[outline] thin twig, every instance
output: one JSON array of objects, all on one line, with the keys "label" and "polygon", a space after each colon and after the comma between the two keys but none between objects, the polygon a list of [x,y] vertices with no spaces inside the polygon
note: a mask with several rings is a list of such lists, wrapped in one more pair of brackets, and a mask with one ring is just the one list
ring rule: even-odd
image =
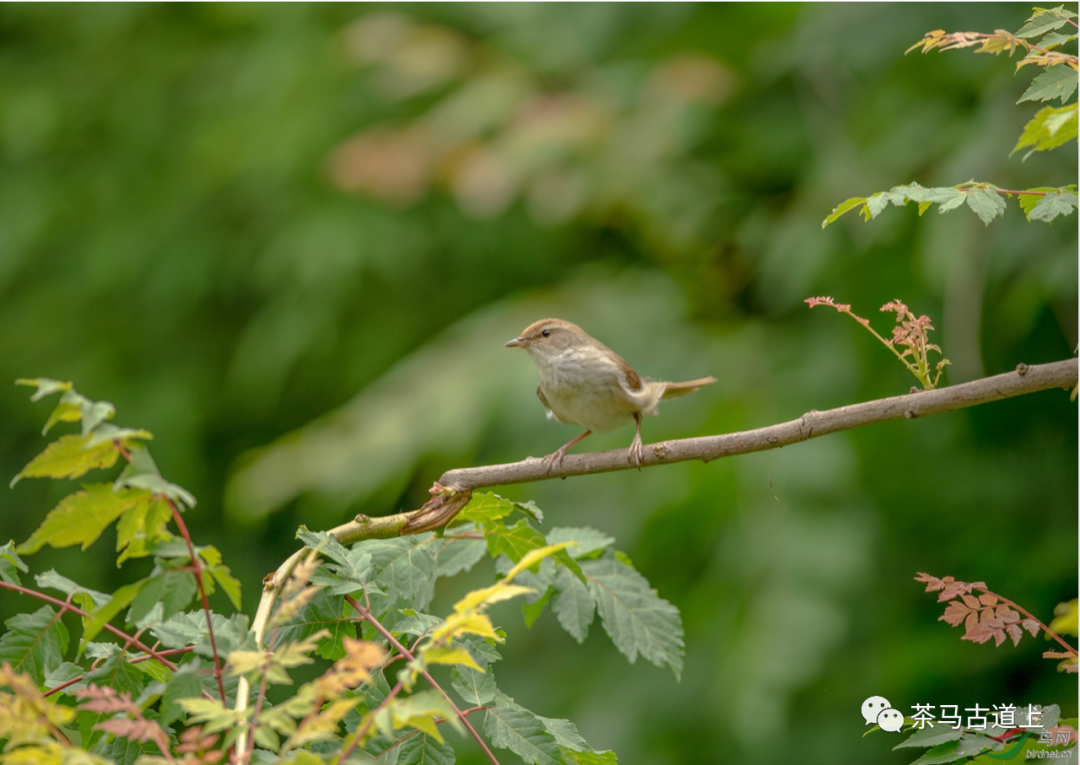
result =
[{"label": "thin twig", "polygon": [[226,704],[226,695],[223,682],[223,671],[212,624],[212,619],[208,601],[203,582],[201,564],[186,526],[178,509],[169,497],[161,495],[172,511],[174,519],[187,545],[194,570],[194,574],[200,594],[208,630],[214,664],[214,672],[222,702]]},{"label": "thin twig", "polygon": [[[449,703],[457,716],[469,731],[474,738],[494,765],[499,765],[498,761],[485,742],[468,720],[449,695],[426,670],[422,670],[421,674]],[[375,618],[368,609],[363,606],[350,595],[346,595],[345,599],[360,615],[376,628],[399,653],[407,657],[410,661],[414,661],[414,655],[397,640],[390,631]]]}]

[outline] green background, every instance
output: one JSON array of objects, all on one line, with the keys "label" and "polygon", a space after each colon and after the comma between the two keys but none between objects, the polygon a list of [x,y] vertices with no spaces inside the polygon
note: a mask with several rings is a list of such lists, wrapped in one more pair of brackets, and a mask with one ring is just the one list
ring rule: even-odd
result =
[{"label": "green background", "polygon": [[[578,322],[646,375],[678,380],[713,374],[720,382],[646,420],[645,442],[764,426],[827,408],[906,392],[915,380],[853,320],[801,301],[830,294],[889,334],[892,320],[876,308],[895,297],[932,318],[950,366],[946,384],[1071,356],[1077,342],[1077,220],[1028,224],[1015,203],[987,228],[964,208],[942,216],[893,207],[869,224],[851,215],[822,232],[820,222],[839,201],[915,180],[929,187],[982,179],[1009,188],[1076,183],[1076,143],[1025,160],[1008,154],[1036,104],[1015,104],[1035,73],[1003,58],[962,52],[902,55],[927,31],[1019,29],[1029,5],[188,5],[3,6],[0,15],[0,381],[40,376],[74,380],[81,393],[116,404],[118,425],[149,428],[161,472],[200,498],[187,520],[197,541],[216,544],[245,587],[245,611],[254,613],[261,578],[297,547],[292,532],[417,507],[444,469],[546,455],[578,432],[544,419],[529,358],[500,344],[548,314]],[[589,525],[613,535],[648,580],[683,612],[688,656],[682,682],[648,664],[629,667],[597,625],[580,647],[547,614],[529,631],[511,604],[492,612],[510,634],[499,687],[539,715],[572,718],[595,749],[615,749],[622,762],[910,762],[889,733],[862,737],[861,701],[882,694],[908,715],[913,704],[1057,703],[1076,716],[1076,679],[1056,672],[1042,637],[1000,647],[963,642],[913,576],[919,571],[981,581],[1049,621],[1056,603],[1077,597],[1077,414],[1066,393],[1053,391],[919,420],[874,426],[763,454],[499,490],[542,506],[549,526]],[[46,444],[39,432],[48,410],[14,387],[0,393],[0,474],[13,475]],[[110,532],[89,551],[43,549],[28,562],[110,591],[151,565],[144,560],[113,567]],[[0,537],[23,541],[69,487],[23,480],[0,501]],[[434,613],[492,576],[489,563],[440,585]],[[580,449],[622,448],[631,432],[591,437]],[[343,145],[369,162],[349,177]],[[481,762],[472,741],[461,742],[461,761]],[[3,616],[30,605],[0,595]]]}]

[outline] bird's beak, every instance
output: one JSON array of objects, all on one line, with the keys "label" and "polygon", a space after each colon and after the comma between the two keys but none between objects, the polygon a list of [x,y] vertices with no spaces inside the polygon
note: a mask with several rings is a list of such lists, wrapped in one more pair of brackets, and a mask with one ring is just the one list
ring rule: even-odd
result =
[{"label": "bird's beak", "polygon": [[515,347],[528,347],[528,341],[520,337],[519,337],[505,343],[504,347],[514,348]]}]

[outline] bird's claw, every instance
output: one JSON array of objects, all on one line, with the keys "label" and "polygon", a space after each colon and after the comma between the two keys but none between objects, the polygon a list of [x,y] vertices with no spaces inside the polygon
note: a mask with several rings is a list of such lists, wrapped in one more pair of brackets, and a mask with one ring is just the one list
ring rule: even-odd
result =
[{"label": "bird's claw", "polygon": [[549,475],[557,462],[560,467],[566,454],[566,448],[562,447],[555,452],[546,456],[542,460],[542,464],[546,466],[545,475]]},{"label": "bird's claw", "polygon": [[636,435],[628,450],[628,462],[633,463],[640,471],[643,446],[639,436]]}]

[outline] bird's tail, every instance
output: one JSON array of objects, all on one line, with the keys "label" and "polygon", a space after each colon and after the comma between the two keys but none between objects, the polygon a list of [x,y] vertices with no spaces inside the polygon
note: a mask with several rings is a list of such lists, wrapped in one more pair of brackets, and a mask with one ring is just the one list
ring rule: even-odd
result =
[{"label": "bird's tail", "polygon": [[671,382],[664,383],[665,389],[661,399],[670,399],[680,397],[695,392],[700,388],[713,383],[717,381],[715,377],[710,376],[690,381],[677,383]]}]

